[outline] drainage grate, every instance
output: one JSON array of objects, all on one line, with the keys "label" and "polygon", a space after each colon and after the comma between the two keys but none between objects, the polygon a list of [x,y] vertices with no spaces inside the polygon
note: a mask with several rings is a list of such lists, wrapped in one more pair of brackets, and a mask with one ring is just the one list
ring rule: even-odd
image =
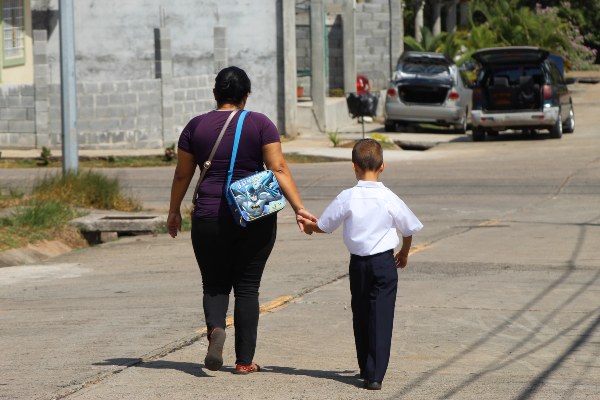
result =
[{"label": "drainage grate", "polygon": [[402,141],[394,141],[394,143],[404,150],[421,151],[425,151],[436,146],[434,145],[436,144],[430,143],[406,142]]}]

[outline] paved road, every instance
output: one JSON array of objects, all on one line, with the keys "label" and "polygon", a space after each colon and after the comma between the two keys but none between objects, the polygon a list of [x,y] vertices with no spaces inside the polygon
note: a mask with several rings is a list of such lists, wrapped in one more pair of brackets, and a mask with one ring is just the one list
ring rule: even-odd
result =
[{"label": "paved road", "polygon": [[[164,235],[129,238],[60,256],[40,265],[0,268],[0,399],[181,399],[204,398],[287,399],[361,398],[412,399],[600,399],[600,156],[597,94],[576,97],[577,131],[558,140],[512,134],[481,143],[453,142],[389,162],[382,180],[399,194],[425,223],[425,229],[415,237],[416,252],[400,276],[392,359],[382,393],[369,393],[359,388],[353,350],[346,269],[347,259],[339,234],[308,237],[298,234],[288,209],[280,218],[278,243],[266,271],[260,302],[291,297],[291,302],[262,315],[257,359],[268,372],[245,377],[231,375],[232,341],[226,343],[226,370],[214,373],[203,369],[201,362],[206,348],[201,311],[200,279],[186,236],[173,240]],[[318,214],[338,191],[354,183],[351,169],[346,161],[326,164],[292,165],[307,206]],[[159,208],[165,207],[172,171],[164,169],[114,171],[145,201]]]}]

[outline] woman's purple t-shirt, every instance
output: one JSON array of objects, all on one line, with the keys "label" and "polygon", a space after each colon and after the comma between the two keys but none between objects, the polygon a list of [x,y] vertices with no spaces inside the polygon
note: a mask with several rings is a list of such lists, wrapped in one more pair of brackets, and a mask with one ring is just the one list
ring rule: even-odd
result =
[{"label": "woman's purple t-shirt", "polygon": [[[212,163],[199,187],[194,216],[209,218],[219,218],[225,216],[231,219],[231,214],[224,196],[224,192],[231,156],[236,127],[240,112],[231,121],[213,158]],[[245,117],[234,168],[232,182],[264,169],[263,165],[262,146],[281,141],[278,130],[269,118],[259,112],[249,112]],[[220,132],[231,112],[214,110],[191,119],[179,137],[178,148],[193,155],[197,164],[201,165],[207,160]]]}]

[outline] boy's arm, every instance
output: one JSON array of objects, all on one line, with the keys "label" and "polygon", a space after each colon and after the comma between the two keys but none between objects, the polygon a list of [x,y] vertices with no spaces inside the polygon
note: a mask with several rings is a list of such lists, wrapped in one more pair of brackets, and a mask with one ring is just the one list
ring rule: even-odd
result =
[{"label": "boy's arm", "polygon": [[403,237],[402,240],[403,242],[400,251],[396,254],[395,259],[397,268],[402,268],[406,267],[409,253],[412,241],[412,234],[411,236]]}]

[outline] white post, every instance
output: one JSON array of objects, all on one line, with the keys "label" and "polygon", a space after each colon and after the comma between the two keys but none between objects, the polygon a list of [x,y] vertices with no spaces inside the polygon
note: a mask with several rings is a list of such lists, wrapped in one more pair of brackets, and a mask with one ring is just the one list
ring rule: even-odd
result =
[{"label": "white post", "polygon": [[344,5],[343,24],[343,53],[344,75],[344,91],[346,94],[356,92],[356,74],[355,39],[356,34],[355,30],[356,20],[355,22],[356,0],[347,0]]},{"label": "white post", "polygon": [[414,37],[417,42],[420,42],[422,39],[422,34],[421,30],[424,25],[424,0],[415,0],[415,16],[414,33]]},{"label": "white post", "polygon": [[60,0],[59,7],[60,35],[60,47],[61,91],[62,133],[63,167],[63,174],[69,172],[77,172],[78,166],[77,111],[75,60],[74,25],[73,4],[73,0]]}]

